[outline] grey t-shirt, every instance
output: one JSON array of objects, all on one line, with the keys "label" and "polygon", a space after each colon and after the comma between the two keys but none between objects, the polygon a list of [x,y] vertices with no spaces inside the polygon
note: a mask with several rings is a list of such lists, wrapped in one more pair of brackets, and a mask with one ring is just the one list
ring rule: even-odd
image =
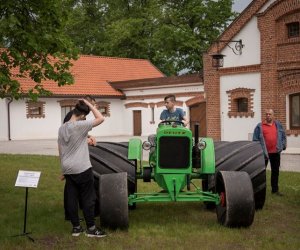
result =
[{"label": "grey t-shirt", "polygon": [[93,120],[85,120],[87,121],[82,121],[68,122],[64,124],[59,128],[58,137],[58,143],[60,148],[60,152],[61,164],[63,174],[78,174],[83,172],[92,167],[89,157],[89,153],[88,149],[87,138],[88,132],[92,129],[93,125]]}]

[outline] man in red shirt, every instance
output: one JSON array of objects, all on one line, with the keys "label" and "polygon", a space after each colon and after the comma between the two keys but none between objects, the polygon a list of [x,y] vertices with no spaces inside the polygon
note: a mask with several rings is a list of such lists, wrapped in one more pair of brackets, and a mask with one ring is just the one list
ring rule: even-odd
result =
[{"label": "man in red shirt", "polygon": [[265,167],[270,159],[271,171],[271,185],[273,194],[282,195],[279,191],[278,183],[279,175],[280,161],[280,157],[281,151],[286,149],[286,135],[284,130],[280,122],[274,119],[274,112],[272,109],[266,110],[266,116],[265,121],[257,125],[254,131],[253,137],[253,141],[260,141],[265,157]]}]

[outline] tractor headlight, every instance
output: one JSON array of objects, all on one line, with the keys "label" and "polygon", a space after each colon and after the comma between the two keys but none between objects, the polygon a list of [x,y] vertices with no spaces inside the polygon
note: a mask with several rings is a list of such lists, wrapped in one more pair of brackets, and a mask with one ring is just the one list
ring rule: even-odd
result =
[{"label": "tractor headlight", "polygon": [[142,145],[142,148],[145,150],[150,150],[150,149],[152,146],[152,144],[148,141],[144,141]]},{"label": "tractor headlight", "polygon": [[206,142],[201,140],[201,141],[198,142],[198,147],[200,150],[204,150],[206,147]]}]

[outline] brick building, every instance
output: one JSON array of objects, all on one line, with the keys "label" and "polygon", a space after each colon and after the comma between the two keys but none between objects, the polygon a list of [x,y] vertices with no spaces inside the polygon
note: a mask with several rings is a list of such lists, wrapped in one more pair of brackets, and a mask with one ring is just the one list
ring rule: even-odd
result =
[{"label": "brick building", "polygon": [[[253,0],[249,5],[222,34],[203,57],[204,67],[204,82],[207,106],[207,135],[217,140],[246,140],[250,138],[256,124],[264,118],[264,111],[269,108],[274,109],[276,118],[283,124],[287,131],[289,147],[300,147],[300,35],[299,31],[300,13],[300,0]],[[216,67],[216,63],[221,63],[223,55],[223,66]]]}]

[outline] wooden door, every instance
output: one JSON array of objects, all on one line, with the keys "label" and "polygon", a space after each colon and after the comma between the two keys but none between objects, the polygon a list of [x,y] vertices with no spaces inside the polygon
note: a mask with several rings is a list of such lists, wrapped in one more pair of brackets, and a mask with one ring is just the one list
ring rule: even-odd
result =
[{"label": "wooden door", "polygon": [[206,119],[206,104],[207,103],[203,102],[190,107],[190,127],[194,135],[194,127],[195,123],[197,123],[199,124],[199,128],[198,133],[199,133],[199,137],[205,137],[207,136]]},{"label": "wooden door", "polygon": [[136,110],[134,111],[133,112],[133,135],[136,136],[141,136],[142,132],[142,128],[141,115],[141,110]]}]

